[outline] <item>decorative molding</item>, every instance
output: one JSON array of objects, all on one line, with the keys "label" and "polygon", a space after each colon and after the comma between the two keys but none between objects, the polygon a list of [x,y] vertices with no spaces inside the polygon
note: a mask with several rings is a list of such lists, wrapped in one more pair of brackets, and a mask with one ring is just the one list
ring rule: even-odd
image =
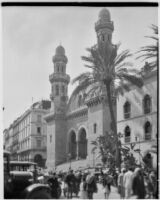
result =
[{"label": "decorative molding", "polygon": [[68,113],[67,115],[67,119],[78,118],[78,117],[87,116],[88,114],[88,108],[82,108],[81,110],[77,110],[72,112],[73,113]]},{"label": "decorative molding", "polygon": [[132,120],[139,118],[145,117],[146,118],[148,116],[152,115],[157,114],[157,111],[155,111],[147,114],[143,114],[138,116],[132,117],[125,119],[117,121],[117,126],[118,124],[119,123],[124,122]]}]

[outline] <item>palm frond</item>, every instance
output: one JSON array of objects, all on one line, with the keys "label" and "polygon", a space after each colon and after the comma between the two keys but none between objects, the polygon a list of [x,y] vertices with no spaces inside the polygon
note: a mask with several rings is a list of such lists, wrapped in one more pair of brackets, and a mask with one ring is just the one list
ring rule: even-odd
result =
[{"label": "palm frond", "polygon": [[84,72],[82,73],[73,79],[71,83],[74,84],[77,82],[79,82],[83,81],[87,79],[87,80],[92,79],[93,79],[93,74],[90,72]]},{"label": "palm frond", "polygon": [[125,60],[127,59],[125,58],[128,58],[132,56],[132,55],[129,50],[125,50],[123,51],[119,54],[117,56],[114,62],[114,66],[116,66],[123,62]]},{"label": "palm frond", "polygon": [[143,79],[142,78],[135,75],[125,74],[121,74],[120,76],[122,77],[130,83],[136,86],[141,87],[143,86]]}]

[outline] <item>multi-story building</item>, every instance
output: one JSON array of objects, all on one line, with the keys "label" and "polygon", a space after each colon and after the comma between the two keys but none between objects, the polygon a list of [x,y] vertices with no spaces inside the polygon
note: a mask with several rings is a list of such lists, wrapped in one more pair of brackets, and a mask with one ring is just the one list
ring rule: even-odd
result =
[{"label": "multi-story building", "polygon": [[[11,150],[11,159],[14,160],[32,161],[37,162],[39,166],[43,166],[45,165],[46,157],[46,123],[43,118],[43,116],[47,114],[49,109],[51,105],[51,102],[42,100],[42,101],[35,103],[21,116],[15,120],[12,124],[13,133],[12,134],[12,141],[10,144]],[[5,139],[5,146],[8,147],[8,140]],[[4,134],[7,135],[5,129]]]},{"label": "multi-story building", "polygon": [[3,142],[4,145],[4,149],[6,149],[8,151],[12,151],[12,147],[13,137],[13,124],[11,124],[9,128],[4,130],[3,135],[4,144]]},{"label": "multi-story building", "polygon": [[[123,145],[130,146],[130,144],[136,144],[134,149],[140,149],[140,153],[134,153],[137,160],[141,162],[141,156],[145,154],[147,150],[151,149],[153,144],[157,143],[157,70],[150,70],[150,65],[146,62],[144,67],[142,69],[142,75],[144,80],[144,84],[142,88],[138,88],[134,86],[130,86],[131,90],[127,92],[126,91],[122,97],[121,94],[117,100],[117,129],[123,136],[121,140]],[[154,158],[154,162],[156,162],[156,156],[157,155],[153,154]]]},{"label": "multi-story building", "polygon": [[[45,116],[45,119],[47,123],[47,160],[46,164],[49,169],[54,169],[55,167],[62,168],[69,166],[68,160],[72,160],[72,167],[83,167],[99,164],[100,160],[93,155],[97,152],[92,151],[93,147],[91,142],[104,133],[111,130],[111,120],[107,98],[105,93],[100,95],[96,95],[90,96],[87,100],[84,98],[86,94],[82,92],[75,98],[70,97],[68,102],[68,85],[71,77],[66,73],[66,69],[68,60],[65,54],[65,50],[61,45],[56,48],[55,54],[53,57],[53,72],[49,77],[51,85],[51,95],[50,95],[52,104],[50,113]],[[153,71],[149,73],[146,73],[146,65],[143,72],[144,80],[144,85],[141,89],[131,86],[131,91],[124,94],[124,96],[120,96],[117,100],[115,99],[114,109],[117,120],[118,131],[124,134],[122,142],[127,144],[134,142],[141,146],[142,154],[150,146],[152,142],[156,140],[157,130],[157,72]],[[112,43],[112,35],[114,28],[113,22],[111,20],[110,12],[105,8],[100,11],[98,20],[95,24],[95,29],[97,36],[97,44],[107,42],[110,48],[111,49],[115,47]]]}]

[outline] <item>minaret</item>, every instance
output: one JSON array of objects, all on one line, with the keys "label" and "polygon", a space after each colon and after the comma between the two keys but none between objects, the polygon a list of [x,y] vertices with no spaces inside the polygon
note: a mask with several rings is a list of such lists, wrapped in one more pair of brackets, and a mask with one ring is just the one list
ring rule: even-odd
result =
[{"label": "minaret", "polygon": [[54,55],[52,60],[54,65],[54,71],[49,77],[49,78],[51,85],[51,92],[50,97],[52,102],[51,111],[53,111],[55,113],[60,113],[65,112],[65,110],[68,98],[68,84],[70,80],[69,74],[68,76],[66,73],[66,65],[68,61],[68,60],[65,54],[65,50],[61,45],[56,48],[55,55]]},{"label": "minaret", "polygon": [[53,170],[55,169],[57,165],[65,161],[66,161],[66,146],[67,136],[66,132],[67,128],[66,114],[66,110],[68,97],[68,85],[70,81],[70,76],[66,74],[66,65],[68,61],[68,60],[65,54],[65,50],[61,45],[56,48],[55,54],[52,59],[53,63],[54,72],[49,76],[49,78],[51,85],[51,92],[50,96],[51,100],[51,109],[49,113],[44,117],[47,123],[47,158],[46,165],[48,169]]},{"label": "minaret", "polygon": [[105,8],[104,8],[99,12],[99,16],[98,20],[95,24],[95,30],[97,34],[97,44],[106,42],[112,44],[112,33],[114,29],[113,22],[112,23],[111,18],[109,10]]}]

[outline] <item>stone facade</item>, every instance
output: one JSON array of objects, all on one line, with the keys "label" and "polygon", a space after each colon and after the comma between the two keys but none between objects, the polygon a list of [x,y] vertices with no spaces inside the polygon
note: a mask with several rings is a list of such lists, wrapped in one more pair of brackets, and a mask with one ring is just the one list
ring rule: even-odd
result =
[{"label": "stone facade", "polygon": [[[109,110],[107,100],[105,95],[103,94],[99,96],[95,95],[84,101],[84,97],[85,93],[80,94],[73,100],[71,96],[68,102],[68,93],[67,92],[70,78],[66,73],[67,58],[65,54],[65,49],[61,45],[56,48],[55,55],[53,56],[54,72],[49,77],[51,85],[51,94],[52,106],[49,114],[45,115],[45,119],[47,123],[47,159],[46,166],[52,170],[59,165],[66,162],[71,159],[72,160],[83,160],[88,165],[93,166],[93,159],[95,159],[95,164],[101,162],[97,157],[93,158],[93,155],[91,142],[100,135],[103,135],[105,132],[110,130],[110,123],[111,123]],[[97,35],[97,43],[107,41],[110,48],[114,48],[114,45],[112,43],[112,33],[114,28],[111,19],[109,11],[106,9],[102,9],[99,14],[98,22],[95,24],[95,28]]]},{"label": "stone facade", "polygon": [[[68,100],[68,86],[70,79],[69,75],[66,74],[66,69],[68,60],[65,54],[65,50],[61,45],[56,48],[55,54],[53,57],[53,72],[49,77],[51,85],[51,95],[50,95],[52,103],[50,113],[45,116],[45,119],[47,123],[47,160],[46,165],[49,170],[54,170],[55,168],[67,170],[71,164],[71,161],[74,168],[91,166],[101,163],[100,159],[96,157],[97,153],[92,151],[93,147],[90,143],[100,135],[102,135],[107,131],[111,131],[111,122],[108,104],[105,94],[91,96],[86,101],[85,96],[85,92],[81,92],[76,98],[72,98],[72,95]],[[118,132],[123,133],[122,143],[129,144],[133,142],[141,146],[142,153],[156,140],[157,128],[156,123],[157,125],[157,81],[156,72],[146,74],[146,66],[142,72],[145,82],[143,88],[138,89],[131,86],[131,91],[124,94],[124,96],[120,96],[115,103],[114,109],[117,120]],[[116,48],[112,43],[112,35],[114,27],[109,11],[105,8],[100,11],[98,20],[95,24],[95,29],[97,36],[97,44],[107,42],[110,49]],[[152,99],[152,110],[148,113],[144,113],[142,109],[142,100],[145,94],[149,94]],[[124,119],[123,105],[127,100],[131,105],[131,116]],[[149,138],[144,139],[144,124],[148,121],[152,124],[151,138],[147,132]],[[124,130],[127,125],[131,130],[130,136],[126,137],[124,135]],[[149,126],[147,130],[149,131]]]}]

